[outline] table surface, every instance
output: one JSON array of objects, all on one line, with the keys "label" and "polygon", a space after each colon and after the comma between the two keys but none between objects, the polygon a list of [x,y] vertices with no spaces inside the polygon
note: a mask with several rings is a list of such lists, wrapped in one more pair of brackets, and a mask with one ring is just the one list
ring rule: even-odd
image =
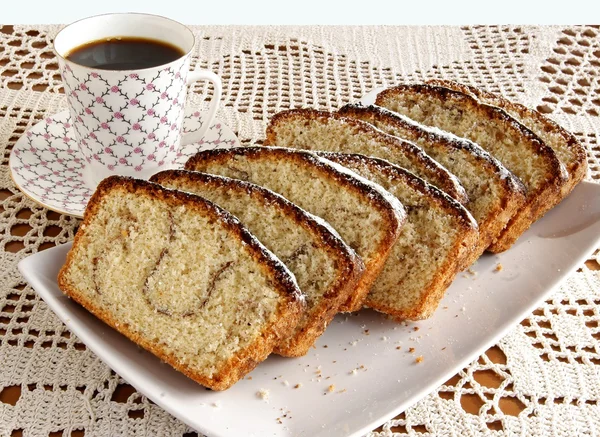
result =
[{"label": "table surface", "polygon": [[[600,180],[599,112],[600,108],[600,30],[595,27],[379,27],[210,27],[194,27],[198,41],[192,67],[211,68],[224,79],[224,95],[219,116],[235,130],[244,145],[261,141],[266,120],[277,111],[293,106],[308,106],[331,110],[355,99],[374,87],[430,78],[453,78],[499,93],[540,110],[574,132],[588,150],[590,167],[589,180]],[[17,191],[7,169],[10,150],[24,131],[46,116],[66,108],[51,42],[59,26],[4,26],[0,28],[0,148],[4,156],[0,169],[0,230],[3,250],[0,261],[0,435],[191,435],[195,433],[135,391],[95,357],[62,325],[17,272],[16,263],[25,256],[72,240],[80,220],[42,208]],[[562,287],[500,342],[412,408],[374,431],[373,435],[407,434],[412,435],[486,435],[493,430],[504,434],[565,435],[598,433],[600,366],[600,266],[598,250]],[[198,102],[208,90],[198,85],[191,99]]]}]

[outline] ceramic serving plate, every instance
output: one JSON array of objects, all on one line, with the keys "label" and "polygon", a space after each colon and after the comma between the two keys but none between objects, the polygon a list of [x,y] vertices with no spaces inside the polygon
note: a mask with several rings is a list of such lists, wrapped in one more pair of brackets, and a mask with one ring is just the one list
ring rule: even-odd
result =
[{"label": "ceramic serving plate", "polygon": [[43,251],[22,261],[18,269],[50,307],[79,338],[108,365],[151,400],[202,433],[212,437],[265,436],[300,436],[311,437],[360,436],[398,414],[430,392],[499,340],[511,327],[518,323],[552,292],[566,276],[580,265],[600,243],[600,184],[582,183],[562,203],[534,225],[508,252],[498,255],[484,255],[469,273],[460,274],[452,285],[432,318],[419,323],[397,324],[374,312],[365,310],[355,315],[338,315],[306,357],[292,359],[272,356],[262,363],[247,377],[225,392],[210,392],[179,373],[104,324],[61,293],[57,286],[57,274],[65,259],[70,244]]}]

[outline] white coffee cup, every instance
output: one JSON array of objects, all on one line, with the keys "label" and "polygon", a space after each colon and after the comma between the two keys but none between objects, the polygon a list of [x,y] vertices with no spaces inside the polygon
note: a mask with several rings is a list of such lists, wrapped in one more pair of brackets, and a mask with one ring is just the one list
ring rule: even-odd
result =
[{"label": "white coffee cup", "polygon": [[[158,171],[171,167],[180,145],[200,141],[213,120],[223,91],[218,75],[206,70],[189,71],[191,54],[195,41],[192,31],[182,24],[164,17],[134,13],[95,16],[78,21],[64,28],[55,38],[54,47],[58,60],[75,134],[82,154],[86,161],[84,176],[88,184],[95,187],[103,178],[116,174],[146,179]],[[87,43],[114,38],[128,38],[133,37],[159,41],[180,48],[183,55],[172,62],[150,68],[131,70],[112,70],[93,68],[77,64],[66,58],[70,52]],[[213,84],[214,91],[200,129],[183,135],[182,128],[187,91],[190,84],[200,80],[207,80]]]}]

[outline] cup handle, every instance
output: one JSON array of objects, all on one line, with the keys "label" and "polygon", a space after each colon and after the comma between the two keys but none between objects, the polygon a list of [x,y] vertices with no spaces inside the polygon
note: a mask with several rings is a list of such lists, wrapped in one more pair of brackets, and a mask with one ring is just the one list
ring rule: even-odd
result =
[{"label": "cup handle", "polygon": [[214,88],[213,94],[206,117],[204,119],[205,121],[201,128],[195,131],[184,134],[181,139],[181,146],[200,141],[214,120],[217,108],[221,98],[222,92],[222,84],[220,78],[213,72],[205,70],[195,70],[188,73],[187,86],[189,86],[193,83],[202,80],[206,80],[212,83]]}]

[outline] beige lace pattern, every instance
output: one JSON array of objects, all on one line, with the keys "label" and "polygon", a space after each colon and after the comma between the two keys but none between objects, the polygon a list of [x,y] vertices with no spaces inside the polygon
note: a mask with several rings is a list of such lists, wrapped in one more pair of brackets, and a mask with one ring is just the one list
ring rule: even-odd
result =
[{"label": "beige lace pattern", "polygon": [[[209,68],[221,76],[225,88],[219,117],[236,131],[244,144],[262,141],[266,120],[280,109],[305,106],[331,110],[354,100],[375,87],[431,78],[455,79],[490,90],[539,110],[574,132],[587,149],[590,168],[588,180],[600,180],[600,28],[592,27],[475,26],[471,27],[196,27],[197,41],[192,67]],[[41,119],[66,108],[51,42],[59,26],[4,26],[0,28],[0,226],[2,249],[0,256],[0,436],[80,436],[85,435],[192,436],[197,434],[128,386],[72,335],[22,279],[15,266],[21,258],[72,239],[80,221],[42,208],[21,194],[11,181],[7,165],[11,148],[25,131]],[[428,436],[489,436],[495,435],[544,436],[600,435],[600,254],[598,250],[558,291],[496,345],[416,405],[372,433],[372,437],[397,435]],[[192,103],[199,103],[210,90],[200,84],[194,88]]]}]

